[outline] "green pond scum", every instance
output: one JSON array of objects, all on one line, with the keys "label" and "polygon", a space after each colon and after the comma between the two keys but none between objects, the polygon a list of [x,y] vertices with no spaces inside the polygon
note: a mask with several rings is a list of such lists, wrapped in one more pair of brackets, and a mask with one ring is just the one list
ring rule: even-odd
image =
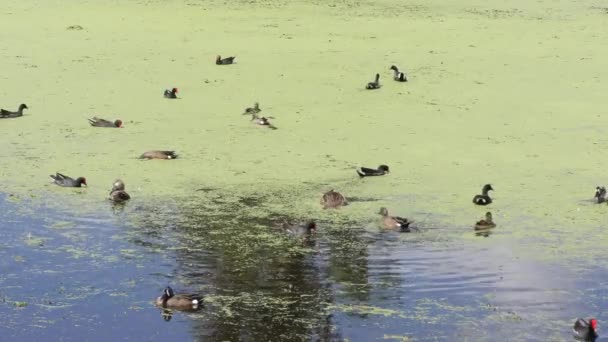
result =
[{"label": "green pond scum", "polygon": [[[405,341],[566,340],[575,317],[595,317],[604,322],[607,235],[604,231],[608,206],[593,203],[594,187],[606,184],[606,71],[608,8],[599,1],[407,1],[165,0],[93,1],[25,0],[3,4],[0,21],[2,63],[0,107],[12,111],[25,102],[24,117],[0,119],[2,192],[0,196],[0,312],[6,320],[4,336],[14,340],[67,339],[118,340],[293,341]],[[204,295],[202,310],[192,313],[165,312],[151,304],[167,285]],[[404,235],[380,227],[379,207],[414,221],[417,231]],[[318,230],[310,236],[290,237],[279,228],[284,222],[299,223],[315,220]],[[350,204],[337,210],[323,210],[318,200],[331,189],[344,194]],[[256,102],[278,130],[257,127],[242,112]],[[87,188],[61,188],[48,177],[56,172],[87,179]],[[106,199],[116,178],[122,179],[132,200],[116,206]],[[174,150],[180,156],[174,160],[139,160],[139,155],[148,150]],[[487,182],[493,185],[491,206],[476,206],[470,201]],[[387,176],[358,178],[356,167],[391,166]],[[95,116],[124,122],[122,128],[94,128],[87,121]],[[490,210],[497,226],[481,234],[472,228]],[[390,65],[396,65],[407,74],[408,82],[394,82]],[[215,66],[215,56],[236,56],[235,64]],[[381,89],[367,91],[364,87],[379,73]],[[178,87],[178,99],[165,99],[162,92]]]}]

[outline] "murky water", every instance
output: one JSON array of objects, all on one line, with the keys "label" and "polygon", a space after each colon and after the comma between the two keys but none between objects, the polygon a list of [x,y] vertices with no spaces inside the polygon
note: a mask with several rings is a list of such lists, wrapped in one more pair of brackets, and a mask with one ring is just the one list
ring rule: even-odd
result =
[{"label": "murky water", "polygon": [[[250,200],[243,200],[228,213],[216,210],[211,206],[164,202],[156,206],[134,202],[120,208],[103,202],[96,213],[76,216],[44,204],[35,205],[35,212],[23,209],[33,204],[28,200],[2,196],[0,226],[3,236],[0,246],[0,313],[4,318],[2,336],[14,340],[76,340],[88,335],[89,340],[131,340],[154,339],[217,341],[310,340],[331,341],[412,340],[539,340],[548,337],[553,340],[568,340],[573,317],[593,314],[603,321],[603,307],[608,304],[604,285],[608,275],[603,267],[589,265],[584,271],[576,272],[563,265],[526,260],[514,254],[510,239],[498,239],[508,227],[498,225],[496,233],[467,240],[437,239],[432,230],[451,228],[421,228],[420,233],[402,234],[384,231],[361,223],[327,219],[320,220],[318,234],[308,239],[293,239],[272,228],[280,215],[239,215],[251,208]],[[185,292],[197,292],[205,296],[203,309],[195,313],[174,312],[169,321],[151,302],[168,285]],[[265,206],[258,198],[254,206]]]}]

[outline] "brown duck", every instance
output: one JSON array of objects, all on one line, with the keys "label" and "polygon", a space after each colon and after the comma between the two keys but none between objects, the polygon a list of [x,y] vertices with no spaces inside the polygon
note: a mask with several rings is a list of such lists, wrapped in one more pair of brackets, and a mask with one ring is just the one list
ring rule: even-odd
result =
[{"label": "brown duck", "polygon": [[382,207],[379,212],[380,215],[382,215],[382,222],[385,228],[393,229],[397,229],[402,232],[411,232],[410,225],[413,222],[406,218],[395,216],[390,216],[386,207]]},{"label": "brown duck", "polygon": [[110,191],[109,198],[112,201],[116,203],[122,203],[129,200],[130,199],[130,195],[125,191],[125,185],[123,181],[119,179],[117,179],[113,184],[112,190]]},{"label": "brown duck", "polygon": [[202,296],[191,294],[175,294],[172,288],[168,286],[164,290],[162,295],[155,300],[155,305],[159,307],[167,309],[171,309],[183,311],[195,311],[199,309],[202,305]]},{"label": "brown duck", "polygon": [[485,230],[493,228],[497,225],[493,222],[493,218],[491,212],[487,212],[485,215],[485,219],[476,222],[475,226],[475,230],[477,231],[481,230]]},{"label": "brown duck", "polygon": [[122,121],[119,119],[115,120],[114,122],[97,117],[92,117],[94,118],[88,119],[88,120],[91,126],[96,127],[101,127],[118,128],[122,128]]},{"label": "brown duck", "polygon": [[342,206],[344,206],[348,204],[346,199],[343,195],[338,192],[337,192],[332,189],[324,194],[323,195],[320,201],[320,202],[324,209],[331,208],[338,208]]},{"label": "brown duck", "polygon": [[166,151],[155,150],[151,151],[148,151],[144,153],[140,156],[140,159],[175,159],[179,156],[174,152],[176,151]]}]

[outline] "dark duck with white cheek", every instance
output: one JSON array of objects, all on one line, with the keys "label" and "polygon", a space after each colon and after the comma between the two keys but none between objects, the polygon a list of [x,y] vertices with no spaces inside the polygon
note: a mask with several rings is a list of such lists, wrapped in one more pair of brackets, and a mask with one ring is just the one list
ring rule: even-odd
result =
[{"label": "dark duck with white cheek", "polygon": [[60,186],[65,187],[80,187],[83,185],[88,186],[86,180],[87,179],[83,177],[79,177],[75,179],[57,172],[56,175],[50,175],[50,176],[54,181],[54,183]]},{"label": "dark duck with white cheek", "polygon": [[379,82],[380,75],[378,74],[376,74],[374,82],[370,82],[366,85],[366,89],[370,90],[375,89],[379,89],[381,86]]},{"label": "dark duck with white cheek", "polygon": [[397,66],[393,65],[389,68],[394,71],[394,80],[400,82],[407,82],[408,80],[405,74],[406,73],[401,72]]},{"label": "dark duck with white cheek", "polygon": [[607,193],[606,188],[602,186],[597,186],[596,189],[595,196],[594,196],[596,199],[598,204],[606,202],[607,197],[606,199]]},{"label": "dark duck with white cheek", "polygon": [[216,65],[226,65],[233,64],[236,57],[235,56],[231,57],[223,58],[223,60],[219,54],[216,58]]},{"label": "dark duck with white cheek", "polygon": [[193,294],[175,294],[172,288],[168,286],[164,290],[162,295],[155,300],[155,305],[162,308],[167,309],[171,309],[183,311],[195,311],[199,309],[202,305],[202,296],[197,295]]},{"label": "dark duck with white cheek", "polygon": [[381,165],[376,169],[362,167],[356,170],[357,174],[361,177],[377,176],[381,176],[389,173],[389,167],[386,165]]},{"label": "dark duck with white cheek", "polygon": [[88,120],[91,126],[96,127],[118,128],[122,128],[122,121],[119,119],[115,120],[114,122],[100,118],[96,117],[92,117],[94,118],[88,119]]},{"label": "dark duck with white cheek", "polygon": [[26,104],[21,104],[18,108],[18,110],[14,112],[3,109],[0,109],[0,118],[14,118],[23,116],[23,110],[28,108]]},{"label": "dark duck with white cheek", "polygon": [[574,336],[577,340],[586,341],[595,341],[599,336],[597,329],[597,320],[593,318],[586,320],[579,317],[575,322],[573,329]]},{"label": "dark duck with white cheek", "polygon": [[113,184],[112,190],[110,191],[109,198],[112,201],[116,203],[122,203],[129,200],[130,199],[130,195],[125,191],[125,185],[123,181],[119,179],[117,179]]},{"label": "dark duck with white cheek", "polygon": [[482,189],[482,193],[483,194],[474,196],[473,200],[473,204],[474,203],[478,205],[487,205],[491,203],[492,203],[492,199],[489,197],[488,192],[490,191],[494,191],[494,190],[490,184],[486,184]]},{"label": "dark duck with white cheek", "polygon": [[173,88],[170,90],[166,89],[164,92],[164,97],[170,99],[177,99],[178,88]]}]

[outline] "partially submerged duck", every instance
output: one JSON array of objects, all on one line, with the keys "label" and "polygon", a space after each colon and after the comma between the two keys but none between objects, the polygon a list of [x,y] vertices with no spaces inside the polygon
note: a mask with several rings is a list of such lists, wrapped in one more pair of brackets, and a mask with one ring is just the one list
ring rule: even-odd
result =
[{"label": "partially submerged duck", "polygon": [[315,233],[317,228],[316,222],[312,221],[308,221],[308,222],[296,224],[291,224],[288,222],[282,222],[281,229],[291,236],[296,237],[301,237],[310,235]]},{"label": "partially submerged duck", "polygon": [[260,112],[261,110],[258,102],[255,102],[253,107],[250,107],[246,108],[243,114],[244,115],[256,114]]},{"label": "partially submerged duck", "polygon": [[170,90],[166,89],[164,92],[164,97],[170,99],[176,99],[177,97],[178,90],[177,88],[173,88]]},{"label": "partially submerged duck", "polygon": [[366,85],[366,89],[379,89],[381,86],[379,82],[379,79],[380,75],[378,74],[376,74],[374,82],[370,82]]},{"label": "partially submerged duck", "polygon": [[174,152],[176,151],[166,151],[155,150],[151,151],[148,151],[144,153],[140,156],[140,159],[175,159],[179,156]]},{"label": "partially submerged duck", "polygon": [[386,165],[381,165],[376,169],[362,167],[356,170],[357,174],[361,177],[374,176],[381,176],[389,173],[389,167]]},{"label": "partially submerged duck", "polygon": [[217,55],[216,60],[216,65],[226,65],[233,64],[236,57],[235,56],[231,57],[224,58],[222,59],[220,55]]},{"label": "partially submerged duck", "polygon": [[183,311],[194,311],[199,309],[202,305],[202,296],[191,294],[175,294],[172,288],[168,286],[164,290],[162,295],[155,300],[155,305],[159,307],[167,309],[171,309]]},{"label": "partially submerged duck", "polygon": [[399,69],[397,66],[393,65],[389,68],[394,71],[394,80],[400,82],[406,82],[408,81],[406,76],[402,71],[401,73]]},{"label": "partially submerged duck", "polygon": [[485,230],[493,228],[497,225],[493,222],[493,218],[491,212],[487,212],[485,215],[485,219],[476,222],[475,226],[475,230]]},{"label": "partially submerged duck", "polygon": [[324,209],[331,208],[338,208],[342,206],[344,206],[348,204],[346,199],[343,195],[338,192],[337,192],[332,189],[324,194],[323,195],[320,201],[320,202]]},{"label": "partially submerged duck", "polygon": [[390,216],[386,207],[381,207],[379,213],[382,217],[382,222],[385,228],[393,229],[397,229],[401,232],[411,232],[410,226],[412,222],[406,218],[395,216]]},{"label": "partially submerged duck", "polygon": [[80,187],[83,185],[88,186],[86,180],[87,179],[83,177],[79,177],[75,179],[57,172],[55,175],[50,175],[50,176],[54,181],[54,183],[60,186],[65,187]]},{"label": "partially submerged duck", "polygon": [[489,197],[488,192],[490,191],[494,191],[494,190],[490,184],[487,184],[483,186],[482,190],[482,194],[474,196],[473,200],[473,204],[474,203],[478,205],[487,205],[491,203],[492,203],[492,199]]},{"label": "partially submerged duck", "polygon": [[260,126],[264,126],[273,129],[277,129],[277,127],[271,124],[268,118],[258,116],[257,113],[252,113],[252,117],[251,121],[255,124]]},{"label": "partially submerged duck", "polygon": [[18,117],[23,116],[23,110],[25,109],[29,109],[26,104],[21,104],[18,108],[18,110],[14,112],[3,109],[0,109],[0,118],[14,118]]},{"label": "partially submerged duck", "polygon": [[579,340],[586,341],[595,341],[599,336],[597,329],[597,321],[594,317],[587,320],[580,318],[578,318],[575,322],[573,329],[573,333],[575,338]]},{"label": "partially submerged duck", "polygon": [[597,186],[596,189],[595,196],[594,196],[597,200],[598,205],[600,203],[606,202],[607,198],[606,199],[607,195],[606,188],[602,186]]},{"label": "partially submerged duck", "polygon": [[110,191],[109,198],[110,200],[116,203],[121,203],[129,200],[130,199],[130,195],[125,191],[125,185],[123,181],[119,179],[118,179],[113,182],[112,190]]},{"label": "partially submerged duck", "polygon": [[88,120],[91,126],[96,127],[104,127],[121,128],[122,126],[122,121],[119,119],[115,120],[114,122],[100,118],[96,117],[92,117],[94,118],[88,119]]}]

